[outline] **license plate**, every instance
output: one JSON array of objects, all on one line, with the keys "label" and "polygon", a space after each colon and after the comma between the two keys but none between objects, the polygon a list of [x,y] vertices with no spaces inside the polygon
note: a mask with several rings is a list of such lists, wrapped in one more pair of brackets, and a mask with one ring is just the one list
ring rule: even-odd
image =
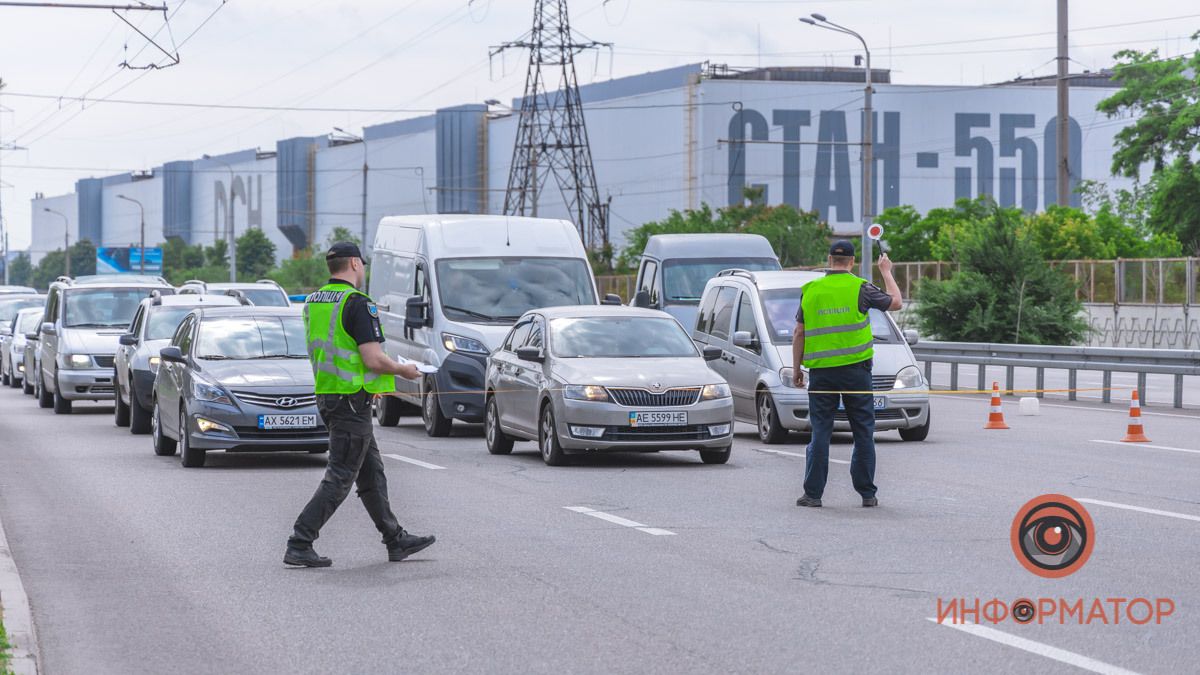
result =
[{"label": "license plate", "polygon": [[[881,410],[886,408],[887,401],[886,397],[878,396],[873,398],[873,405],[875,410]],[[839,399],[837,410],[844,410],[844,405],[840,398]]]},{"label": "license plate", "polygon": [[672,412],[660,411],[653,412],[629,412],[629,427],[677,426],[683,426],[687,425],[687,411]]},{"label": "license plate", "polygon": [[284,429],[301,429],[316,428],[317,424],[316,414],[276,414],[274,415],[258,415],[258,428],[263,430]]}]

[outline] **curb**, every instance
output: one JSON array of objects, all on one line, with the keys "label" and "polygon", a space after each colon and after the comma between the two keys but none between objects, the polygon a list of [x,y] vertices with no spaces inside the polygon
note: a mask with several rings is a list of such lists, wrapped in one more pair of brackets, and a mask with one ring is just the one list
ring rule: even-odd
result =
[{"label": "curb", "polygon": [[39,675],[40,654],[30,606],[8,544],[2,522],[0,522],[0,606],[3,610],[4,625],[12,647],[9,654],[9,667],[15,675]]}]

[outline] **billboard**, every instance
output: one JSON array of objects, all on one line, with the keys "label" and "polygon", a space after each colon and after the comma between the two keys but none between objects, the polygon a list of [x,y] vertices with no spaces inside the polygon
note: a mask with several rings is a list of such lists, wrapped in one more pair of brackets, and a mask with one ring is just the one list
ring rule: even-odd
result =
[{"label": "billboard", "polygon": [[98,274],[141,273],[157,275],[161,275],[163,255],[162,247],[144,248],[132,247],[101,247],[97,249],[97,263],[96,270]]}]

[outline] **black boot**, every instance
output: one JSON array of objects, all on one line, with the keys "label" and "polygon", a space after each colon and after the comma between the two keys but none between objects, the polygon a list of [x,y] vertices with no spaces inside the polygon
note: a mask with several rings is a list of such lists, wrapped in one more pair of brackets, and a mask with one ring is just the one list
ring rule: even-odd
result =
[{"label": "black boot", "polygon": [[285,564],[294,566],[315,567],[328,567],[332,565],[332,559],[318,555],[312,548],[302,549],[288,547],[285,553],[284,560]]},{"label": "black boot", "polygon": [[402,530],[400,536],[387,545],[389,562],[398,562],[432,545],[437,539],[433,536],[416,536]]}]

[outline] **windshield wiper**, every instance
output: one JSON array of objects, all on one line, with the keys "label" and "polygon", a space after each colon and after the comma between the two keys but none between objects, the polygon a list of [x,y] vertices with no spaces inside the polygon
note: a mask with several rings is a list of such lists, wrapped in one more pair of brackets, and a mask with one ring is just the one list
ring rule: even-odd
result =
[{"label": "windshield wiper", "polygon": [[101,328],[124,327],[128,324],[95,323],[81,323],[77,324],[73,324],[65,326],[67,328]]},{"label": "windshield wiper", "polygon": [[205,360],[235,360],[235,357],[228,356],[224,355],[204,355],[196,357]]},{"label": "windshield wiper", "polygon": [[670,300],[685,301],[698,301],[702,298],[697,297],[687,296],[670,296],[669,298]]},{"label": "windshield wiper", "polygon": [[269,355],[263,355],[248,357],[249,360],[278,359],[308,359],[307,355],[285,354],[273,354]]},{"label": "windshield wiper", "polygon": [[443,309],[446,310],[459,312],[473,317],[488,321],[497,321],[499,317],[496,317],[468,309],[450,305],[443,304]]}]

